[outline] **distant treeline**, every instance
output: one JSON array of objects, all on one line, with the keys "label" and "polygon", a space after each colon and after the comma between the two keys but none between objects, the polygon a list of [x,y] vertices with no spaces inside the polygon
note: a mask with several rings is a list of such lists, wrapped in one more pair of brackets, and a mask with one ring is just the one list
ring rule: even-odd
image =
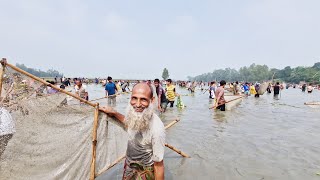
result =
[{"label": "distant treeline", "polygon": [[195,77],[188,77],[189,80],[194,81],[205,81],[207,82],[215,80],[219,81],[220,80],[225,80],[230,82],[239,81],[252,82],[269,80],[273,79],[291,83],[299,83],[300,81],[320,83],[320,62],[316,62],[312,67],[307,67],[299,66],[295,68],[288,66],[283,69],[270,68],[266,65],[259,65],[253,64],[248,67],[242,67],[238,70],[229,68],[223,69],[214,70],[213,72],[209,73],[202,74]]},{"label": "distant treeline", "polygon": [[46,71],[46,72],[39,69],[38,70],[33,68],[29,68],[27,67],[23,64],[18,64],[17,62],[16,67],[17,67],[25,71],[38,77],[57,77],[55,76],[61,77],[64,75],[56,70],[50,69]]}]

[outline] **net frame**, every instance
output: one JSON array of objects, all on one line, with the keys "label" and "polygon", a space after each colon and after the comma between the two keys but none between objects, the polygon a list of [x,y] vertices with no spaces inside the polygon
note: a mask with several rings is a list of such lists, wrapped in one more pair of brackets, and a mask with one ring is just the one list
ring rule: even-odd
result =
[{"label": "net frame", "polygon": [[[28,77],[38,82],[44,84],[42,85],[47,86],[60,92],[70,96],[81,102],[94,108],[94,118],[92,130],[92,154],[90,168],[90,180],[94,180],[95,178],[108,170],[114,166],[122,160],[126,156],[121,156],[118,158],[107,167],[102,169],[98,172],[96,172],[96,161],[97,151],[96,153],[97,147],[97,135],[99,123],[99,116],[102,111],[104,115],[105,114],[107,115],[109,114],[105,113],[103,109],[99,107],[99,103],[92,103],[92,101],[89,101],[78,96],[58,87],[57,87],[50,83],[19,68],[14,66],[14,65],[7,63],[7,62],[6,58],[2,58],[0,62],[2,66],[0,73],[0,100],[2,100],[1,97],[3,81],[3,77],[5,73],[5,70],[6,66],[10,67],[11,69]],[[169,144],[165,143],[165,146],[174,151],[183,157],[187,158],[191,157]],[[164,129],[168,129],[179,121],[179,119],[175,119],[172,123],[168,124]],[[101,99],[103,98],[98,98]],[[108,125],[108,120],[107,123]]]},{"label": "net frame", "polygon": [[5,73],[5,69],[7,66],[14,70],[15,71],[29,77],[30,78],[34,80],[52,88],[60,92],[70,96],[80,101],[81,102],[86,104],[94,108],[94,119],[92,135],[92,155],[90,169],[90,180],[94,180],[97,176],[96,171],[96,159],[97,139],[97,131],[98,127],[99,113],[101,112],[106,113],[102,110],[104,109],[99,108],[99,103],[93,103],[80,97],[65,90],[55,86],[48,82],[21,69],[16,67],[13,65],[8,63],[6,58],[2,58],[0,62],[2,66],[0,73],[0,100],[1,98],[2,89],[3,81],[3,77]]}]

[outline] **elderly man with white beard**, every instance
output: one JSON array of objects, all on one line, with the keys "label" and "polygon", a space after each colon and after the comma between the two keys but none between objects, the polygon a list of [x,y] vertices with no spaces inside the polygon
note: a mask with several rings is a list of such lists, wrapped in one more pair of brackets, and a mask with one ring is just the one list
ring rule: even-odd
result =
[{"label": "elderly man with white beard", "polygon": [[123,180],[149,179],[164,180],[164,165],[163,161],[165,142],[165,131],[164,126],[160,118],[154,113],[153,106],[153,102],[154,100],[152,87],[146,83],[138,83],[133,87],[130,101],[127,112],[125,116],[116,111],[110,107],[103,107],[104,112],[117,119],[124,124],[129,135],[128,145],[127,146],[126,157],[123,176]]}]

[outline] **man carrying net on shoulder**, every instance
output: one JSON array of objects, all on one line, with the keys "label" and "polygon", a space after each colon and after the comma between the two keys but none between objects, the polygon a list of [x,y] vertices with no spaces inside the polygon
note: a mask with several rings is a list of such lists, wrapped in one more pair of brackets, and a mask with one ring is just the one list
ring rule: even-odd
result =
[{"label": "man carrying net on shoulder", "polygon": [[125,125],[125,128],[129,135],[129,137],[126,154],[123,177],[124,180],[137,180],[135,179],[151,180],[155,179],[160,180],[164,180],[164,165],[163,161],[165,141],[165,131],[164,126],[160,118],[154,113],[153,106],[153,102],[154,100],[152,87],[146,83],[138,83],[133,87],[130,101],[127,112],[125,116],[116,111],[110,107],[103,107],[104,111],[110,116],[115,118]]}]

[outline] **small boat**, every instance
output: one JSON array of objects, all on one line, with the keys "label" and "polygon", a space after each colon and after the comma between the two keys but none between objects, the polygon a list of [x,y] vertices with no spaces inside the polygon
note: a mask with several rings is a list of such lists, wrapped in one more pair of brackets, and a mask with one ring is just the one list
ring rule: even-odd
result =
[{"label": "small boat", "polygon": [[312,108],[320,108],[320,102],[305,102],[304,104]]},{"label": "small boat", "polygon": [[230,110],[232,109],[239,104],[240,104],[243,99],[243,96],[241,95],[226,95],[224,96],[226,101],[226,102],[225,106],[226,104],[226,110]]}]

